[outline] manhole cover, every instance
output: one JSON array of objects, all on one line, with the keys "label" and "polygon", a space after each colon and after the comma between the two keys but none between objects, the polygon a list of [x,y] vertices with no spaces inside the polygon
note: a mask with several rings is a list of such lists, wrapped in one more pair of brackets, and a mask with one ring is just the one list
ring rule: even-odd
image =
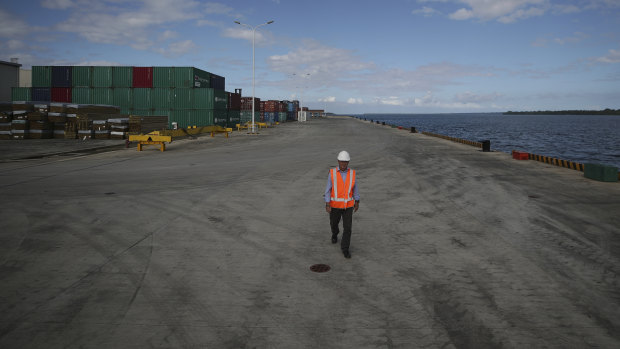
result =
[{"label": "manhole cover", "polygon": [[331,269],[329,265],[323,264],[315,264],[310,267],[310,270],[314,272],[320,273],[329,271]]}]

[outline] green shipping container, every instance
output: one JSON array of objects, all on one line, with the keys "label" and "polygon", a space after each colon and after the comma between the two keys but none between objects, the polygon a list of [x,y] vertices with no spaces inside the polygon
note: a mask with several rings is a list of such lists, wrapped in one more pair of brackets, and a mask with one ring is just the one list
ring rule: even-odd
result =
[{"label": "green shipping container", "polygon": [[191,67],[175,67],[173,72],[174,80],[173,87],[180,88],[209,88],[210,86],[211,74],[203,70]]},{"label": "green shipping container", "polygon": [[223,127],[227,127],[228,121],[228,111],[225,109],[217,110],[217,109],[213,111],[213,121],[214,125],[222,126]]},{"label": "green shipping container", "polygon": [[112,73],[112,67],[102,66],[94,66],[92,73],[92,87],[112,87],[113,76]]},{"label": "green shipping container", "polygon": [[50,66],[32,66],[32,87],[51,87],[51,81],[52,75],[51,77],[52,67]]},{"label": "green shipping container", "polygon": [[173,108],[179,110],[190,109],[194,109],[193,96],[193,89],[189,88],[176,88],[172,90],[173,92]]},{"label": "green shipping container", "polygon": [[149,116],[153,115],[151,109],[133,109],[132,114],[133,115]]},{"label": "green shipping container", "polygon": [[153,87],[164,88],[169,88],[174,87],[173,83],[174,79],[174,67],[153,67]]},{"label": "green shipping container", "polygon": [[195,109],[215,109],[214,96],[214,89],[208,88],[201,88],[197,89],[192,89],[193,97],[193,105]]},{"label": "green shipping container", "polygon": [[[252,112],[251,110],[249,111],[240,111],[240,123],[252,122]],[[254,118],[254,122],[260,122],[260,113],[259,111],[255,111]]]},{"label": "green shipping container", "polygon": [[92,88],[86,87],[73,87],[71,93],[72,91],[72,103],[79,104],[92,104]]},{"label": "green shipping container", "polygon": [[156,116],[167,116],[170,121],[170,119],[172,114],[172,110],[170,109],[153,109],[151,115]]},{"label": "green shipping container", "polygon": [[[138,110],[151,110],[151,88],[133,88],[133,104],[134,114]],[[146,115],[144,114],[135,114],[138,115]]]},{"label": "green shipping container", "polygon": [[617,167],[610,166],[597,164],[586,163],[584,166],[584,177],[595,180],[605,182],[618,182],[618,176],[619,176]]},{"label": "green shipping container", "polygon": [[23,87],[12,87],[11,90],[11,101],[31,101],[31,88]]},{"label": "green shipping container", "polygon": [[192,119],[195,120],[195,125],[198,126],[210,126],[214,125],[214,111],[212,110],[197,109],[195,110],[191,110]]},{"label": "green shipping container", "polygon": [[228,95],[226,91],[222,90],[214,90],[214,100],[215,108],[213,109],[219,110],[224,109],[224,110],[228,109]]},{"label": "green shipping container", "polygon": [[173,99],[172,94],[174,90],[170,88],[153,88],[150,93],[151,93],[150,97],[151,103],[151,108],[156,109],[172,109],[173,105],[172,99]]},{"label": "green shipping container", "polygon": [[233,128],[235,127],[237,126],[235,125],[240,123],[240,111],[238,110],[229,110],[228,113],[228,118],[227,127]]},{"label": "green shipping container", "polygon": [[93,67],[89,66],[74,66],[72,70],[72,87],[92,87],[92,75]]},{"label": "green shipping container", "polygon": [[124,87],[128,88],[133,86],[133,67],[129,66],[116,66],[112,68],[112,87]]},{"label": "green shipping container", "polygon": [[91,95],[91,104],[113,105],[114,101],[113,90],[112,88],[106,88],[96,87],[92,88]]},{"label": "green shipping container", "polygon": [[132,115],[133,113],[133,109],[129,107],[121,107],[120,112],[120,114],[125,115]]},{"label": "green shipping container", "polygon": [[190,120],[190,110],[173,110],[170,115],[169,122],[169,127],[172,128],[172,123],[176,122],[178,128],[187,128],[188,126],[192,126],[192,124]]},{"label": "green shipping container", "polygon": [[133,88],[113,88],[113,105],[128,109],[133,107]]}]

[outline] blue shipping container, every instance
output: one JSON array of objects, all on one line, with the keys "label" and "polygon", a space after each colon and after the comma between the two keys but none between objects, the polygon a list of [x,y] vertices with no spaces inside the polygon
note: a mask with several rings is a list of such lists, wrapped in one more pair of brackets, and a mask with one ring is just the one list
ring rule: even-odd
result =
[{"label": "blue shipping container", "polygon": [[34,101],[48,102],[51,101],[51,88],[43,87],[33,87],[31,90],[31,100]]},{"label": "blue shipping container", "polygon": [[72,66],[52,66],[52,87],[72,87]]}]

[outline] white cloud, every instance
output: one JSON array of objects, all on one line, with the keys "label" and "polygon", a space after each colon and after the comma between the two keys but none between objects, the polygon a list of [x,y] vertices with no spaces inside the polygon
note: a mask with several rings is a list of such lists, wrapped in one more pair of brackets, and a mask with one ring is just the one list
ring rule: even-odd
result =
[{"label": "white cloud", "polygon": [[219,26],[219,24],[218,22],[205,19],[201,19],[196,22],[196,25],[200,27],[203,26],[211,26],[216,27],[214,26]]},{"label": "white cloud", "polygon": [[322,102],[336,102],[336,97],[334,96],[327,96],[329,97],[321,98],[317,101]]},{"label": "white cloud", "polygon": [[[238,26],[226,28],[223,33],[223,36],[236,39],[241,39],[246,40],[252,43],[253,37],[253,31],[245,27],[237,25]],[[267,35],[262,32],[260,28],[255,31],[254,36],[254,40],[256,45],[261,45],[265,44],[270,41],[267,37]]]},{"label": "white cloud", "polygon": [[401,106],[405,104],[405,103],[406,102],[399,97],[395,96],[392,96],[388,97],[382,97],[378,98],[375,100],[378,104],[396,106]]},{"label": "white cloud", "polygon": [[71,7],[74,6],[74,2],[71,0],[44,0],[42,1],[41,2],[41,6],[51,9],[66,9]]},{"label": "white cloud", "polygon": [[29,33],[33,31],[38,31],[42,28],[31,26],[17,17],[7,12],[0,8],[0,37],[4,37],[13,39],[23,37]]},{"label": "white cloud", "polygon": [[210,14],[230,14],[233,12],[233,8],[230,7],[224,4],[220,3],[219,3],[210,2],[205,4],[205,13]]},{"label": "white cloud", "polygon": [[419,15],[421,15],[425,17],[430,17],[436,14],[440,14],[440,12],[430,7],[425,6],[421,8],[416,10],[412,10],[412,14]]},{"label": "white cloud", "polygon": [[174,57],[183,55],[193,51],[199,47],[191,40],[183,41],[172,43],[165,49],[159,49],[155,51],[158,52],[166,56],[170,57]]},{"label": "white cloud", "polygon": [[476,103],[487,103],[495,101],[503,95],[497,93],[483,94],[476,94],[468,91],[461,93],[455,95],[455,101],[459,103],[467,104]]},{"label": "white cloud", "polygon": [[348,98],[347,103],[350,104],[363,104],[363,100],[360,98],[356,98],[350,97],[352,98]]},{"label": "white cloud", "polygon": [[169,39],[173,39],[177,37],[178,37],[178,33],[173,31],[167,30],[160,35],[160,40],[164,41]]},{"label": "white cloud", "polygon": [[578,43],[590,37],[586,34],[581,32],[575,32],[572,36],[563,38],[556,38],[554,41],[559,44],[562,45],[569,43]]},{"label": "white cloud", "polygon": [[620,50],[618,50],[610,49],[608,54],[604,56],[597,58],[596,61],[603,63],[620,63]]},{"label": "white cloud", "polygon": [[449,15],[450,19],[461,20],[465,20],[475,18],[485,21],[492,20],[497,20],[503,23],[510,23],[520,19],[524,19],[535,16],[539,16],[545,13],[549,6],[548,0],[504,0],[500,1],[478,0],[460,0],[457,2],[466,4],[470,8],[461,8]]},{"label": "white cloud", "polygon": [[154,43],[150,38],[152,34],[159,26],[171,23],[202,18],[203,15],[198,11],[199,3],[192,0],[184,0],[176,1],[170,0],[123,2],[124,7],[119,7],[116,0],[93,2],[88,1],[75,8],[67,20],[58,24],[55,29],[66,32],[74,33],[92,42],[124,45],[128,45],[133,48],[143,50],[151,48]]}]

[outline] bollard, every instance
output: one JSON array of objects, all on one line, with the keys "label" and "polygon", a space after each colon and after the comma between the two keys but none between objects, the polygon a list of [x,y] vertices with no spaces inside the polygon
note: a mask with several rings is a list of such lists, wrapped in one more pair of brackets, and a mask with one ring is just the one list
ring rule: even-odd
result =
[{"label": "bollard", "polygon": [[490,152],[490,140],[483,140],[479,142],[483,143],[482,144],[482,151],[485,152]]},{"label": "bollard", "polygon": [[378,121],[376,121],[376,124],[380,124],[380,122]]},{"label": "bollard", "polygon": [[411,129],[410,133],[417,133],[416,128],[415,127],[411,127]]},{"label": "bollard", "polygon": [[382,125],[385,125],[385,122],[382,122]]}]

